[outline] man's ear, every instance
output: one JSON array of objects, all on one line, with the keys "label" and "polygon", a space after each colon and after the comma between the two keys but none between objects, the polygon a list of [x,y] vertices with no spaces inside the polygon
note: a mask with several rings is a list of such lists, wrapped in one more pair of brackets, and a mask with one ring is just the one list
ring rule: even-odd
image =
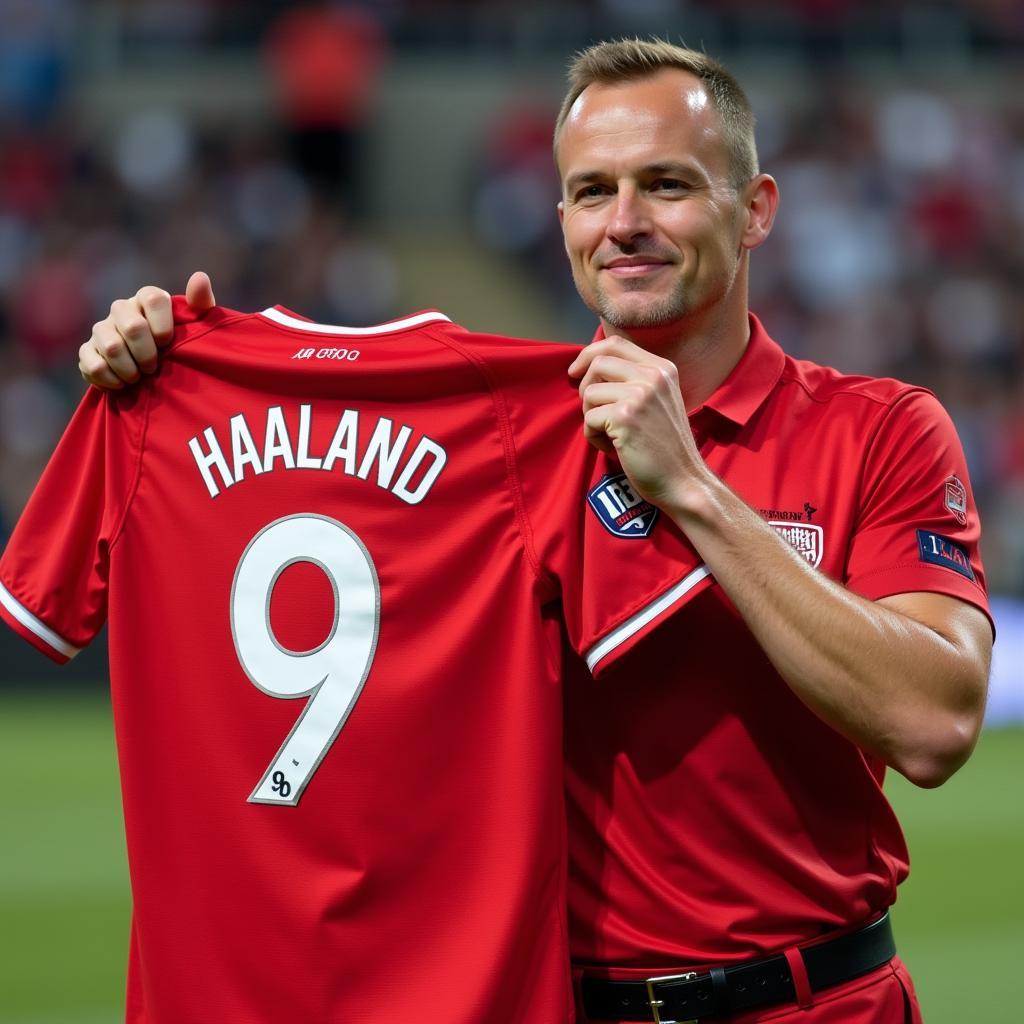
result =
[{"label": "man's ear", "polygon": [[771,230],[779,204],[779,189],[774,179],[769,174],[759,174],[750,180],[741,192],[745,221],[740,238],[741,247],[750,250],[758,247],[766,240]]}]

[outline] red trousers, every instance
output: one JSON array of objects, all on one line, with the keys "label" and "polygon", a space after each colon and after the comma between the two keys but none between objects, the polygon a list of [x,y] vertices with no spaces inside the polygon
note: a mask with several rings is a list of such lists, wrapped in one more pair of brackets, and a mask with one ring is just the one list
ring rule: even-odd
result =
[{"label": "red trousers", "polygon": [[[865,975],[812,995],[810,1004],[803,1007],[790,1003],[722,1018],[709,1018],[707,1024],[761,1024],[766,1021],[781,1024],[922,1024],[922,1017],[910,976],[897,956],[887,964]],[[588,1019],[577,999],[577,1024],[610,1024],[606,1020]]]}]

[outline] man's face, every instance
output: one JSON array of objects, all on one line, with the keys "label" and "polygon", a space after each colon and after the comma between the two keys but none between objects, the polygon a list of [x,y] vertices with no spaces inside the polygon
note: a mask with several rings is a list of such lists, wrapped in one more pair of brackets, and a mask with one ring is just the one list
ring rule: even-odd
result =
[{"label": "man's face", "polygon": [[564,124],[557,151],[563,196],[559,212],[576,287],[586,304],[608,325],[620,331],[673,325],[710,308],[728,292],[737,274],[741,253],[741,199],[730,182],[730,162],[717,111],[699,78],[682,71],[667,68],[646,79],[613,85],[591,85],[580,95]]}]

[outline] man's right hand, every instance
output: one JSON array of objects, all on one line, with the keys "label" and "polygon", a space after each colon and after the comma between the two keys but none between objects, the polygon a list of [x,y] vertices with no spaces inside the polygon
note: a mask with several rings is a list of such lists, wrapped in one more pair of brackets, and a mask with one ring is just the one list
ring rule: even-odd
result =
[{"label": "man's right hand", "polygon": [[[90,339],[79,349],[79,371],[86,382],[102,389],[119,389],[138,380],[143,373],[152,373],[158,365],[158,349],[172,341],[174,330],[170,293],[153,286],[144,286],[130,299],[114,300],[108,317],[94,325]],[[187,284],[185,293],[188,304],[196,313],[203,314],[216,304],[208,274],[199,271],[192,274]]]}]

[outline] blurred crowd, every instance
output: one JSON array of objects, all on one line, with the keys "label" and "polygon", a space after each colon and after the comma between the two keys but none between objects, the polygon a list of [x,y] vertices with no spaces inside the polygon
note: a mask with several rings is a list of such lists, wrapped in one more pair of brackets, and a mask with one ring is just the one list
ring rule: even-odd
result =
[{"label": "blurred crowd", "polygon": [[[440,46],[484,49],[538,43],[551,46],[556,63],[594,37],[629,32],[660,32],[673,16],[742,73],[757,108],[762,166],[780,181],[783,203],[773,238],[754,258],[752,307],[787,350],[853,372],[892,375],[934,388],[952,414],[964,441],[986,530],[984,552],[992,590],[1024,596],[1024,176],[1024,108],[1013,86],[979,91],[963,64],[951,59],[945,90],[879,84],[853,61],[824,64],[822,58],[869,34],[885,47],[884,30],[938,32],[947,47],[983,56],[1024,39],[1024,6],[1017,2],[855,4],[850,0],[791,0],[773,6],[770,20],[744,4],[654,0],[495,4],[393,0],[367,5],[244,4],[239,0],[157,0],[81,5],[65,0],[0,0],[0,537],[12,524],[81,391],[73,354],[113,299],[151,281],[181,287],[200,250],[222,301],[242,309],[279,301],[325,322],[368,323],[394,316],[401,286],[394,261],[358,217],[364,118],[389,61]],[[178,114],[141,109],[100,139],[83,129],[73,99],[82,19],[104,13],[117,24],[126,52],[212,46],[256,47],[274,88],[275,108],[262,123],[200,127]],[[594,323],[575,298],[551,207],[555,194],[549,143],[557,93],[550,103],[496,110],[490,134],[479,140],[474,186],[463,213],[482,244],[536,276],[539,297],[560,312],[564,337],[588,338]],[[751,84],[729,52],[748,36],[804,55],[773,89]]]}]

